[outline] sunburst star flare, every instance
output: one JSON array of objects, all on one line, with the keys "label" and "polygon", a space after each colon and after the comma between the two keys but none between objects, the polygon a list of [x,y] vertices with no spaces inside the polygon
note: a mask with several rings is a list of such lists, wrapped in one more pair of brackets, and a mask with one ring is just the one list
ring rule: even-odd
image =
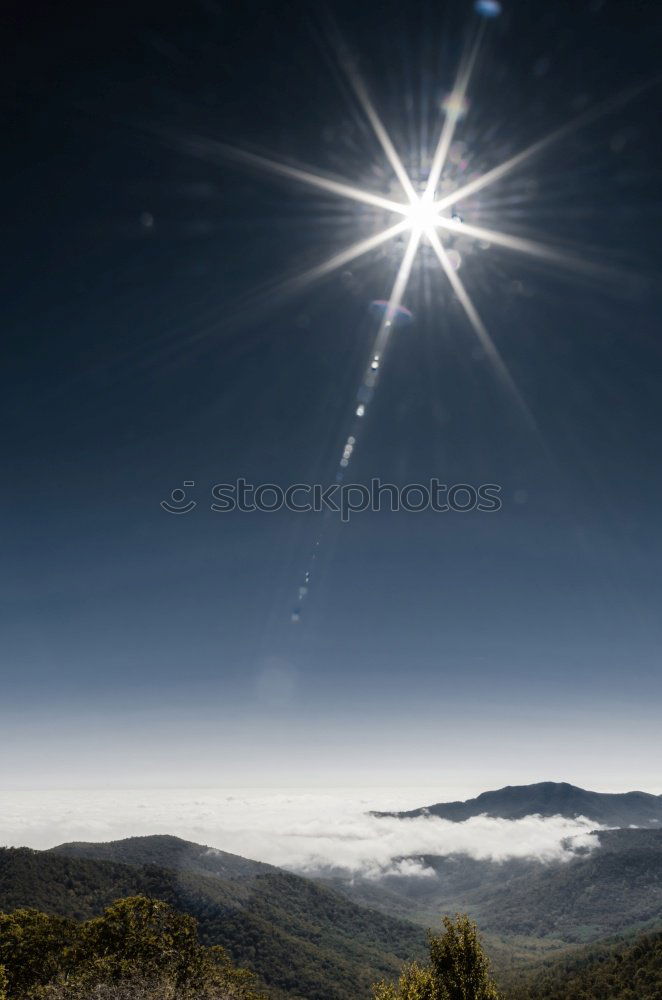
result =
[{"label": "sunburst star flare", "polygon": [[183,145],[191,154],[216,162],[229,160],[386,213],[388,223],[385,228],[361,239],[285,282],[276,290],[279,298],[294,295],[312,282],[327,276],[409,231],[412,237],[406,244],[402,265],[389,298],[389,307],[378,332],[370,356],[385,347],[392,325],[390,321],[404,299],[418,250],[424,243],[432,247],[440,266],[480,342],[504,379],[505,367],[493,347],[487,349],[488,333],[474,306],[464,285],[457,276],[439,237],[440,231],[489,244],[578,271],[598,273],[601,269],[583,260],[536,241],[478,225],[444,214],[460,201],[500,180],[579,125],[580,120],[569,123],[529,145],[519,153],[438,197],[437,190],[442,181],[448,181],[444,174],[459,117],[457,110],[463,103],[477,59],[480,32],[463,61],[454,87],[445,105],[446,111],[426,177],[420,182],[409,175],[390,135],[379,115],[364,83],[353,64],[344,67],[356,97],[402,190],[404,200],[400,201],[344,180],[327,176],[311,168],[284,163],[270,157],[222,143],[196,137],[184,141]]},{"label": "sunburst star flare", "polygon": [[[354,64],[347,61],[343,67],[358,102],[401,189],[400,197],[390,197],[307,167],[280,162],[268,156],[196,138],[186,142],[187,151],[211,161],[233,161],[382,213],[386,225],[282,283],[274,294],[276,299],[292,296],[304,288],[393,241],[405,237],[404,250],[369,353],[364,374],[354,402],[352,424],[336,469],[336,483],[342,482],[356,447],[359,433],[383,368],[384,356],[407,290],[420,247],[430,247],[438,264],[494,372],[532,431],[537,431],[536,424],[465,285],[457,273],[458,253],[445,247],[441,237],[444,233],[522,254],[552,265],[562,265],[577,271],[598,273],[600,268],[545,244],[463,220],[453,210],[453,205],[496,183],[593,116],[591,112],[552,132],[479,175],[453,186],[446,169],[476,61],[481,35],[480,31],[463,59],[454,88],[444,103],[444,115],[426,176],[413,178],[409,173]],[[299,589],[299,601],[291,616],[292,623],[299,623],[317,554],[318,538]]]}]

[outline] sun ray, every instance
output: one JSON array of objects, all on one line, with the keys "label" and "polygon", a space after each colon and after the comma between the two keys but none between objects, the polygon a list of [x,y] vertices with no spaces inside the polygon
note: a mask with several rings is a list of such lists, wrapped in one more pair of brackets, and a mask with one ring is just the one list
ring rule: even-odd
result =
[{"label": "sun ray", "polygon": [[215,161],[219,159],[238,161],[257,168],[298,181],[336,195],[404,216],[409,209],[409,205],[396,202],[377,194],[346,183],[335,180],[305,169],[292,166],[224,143],[202,139],[187,138],[184,143],[189,152],[203,159]]},{"label": "sun ray", "polygon": [[339,268],[345,266],[406,231],[409,227],[408,221],[404,220],[363,240],[358,241],[324,261],[282,283],[275,291],[275,295],[285,297],[298,292],[310,283],[328,275]]},{"label": "sun ray", "polygon": [[362,79],[354,66],[350,64],[349,60],[344,60],[345,71],[358,100],[376,135],[384,152],[396,175],[410,203],[416,203],[418,196],[387,131],[382,122],[371,100],[365,85]]},{"label": "sun ray", "polygon": [[392,288],[387,307],[381,322],[373,347],[371,362],[375,355],[381,356],[388,340],[392,328],[394,315],[401,304],[405,293],[422,234],[421,230],[417,228],[411,230],[411,234],[401,263]]},{"label": "sun ray", "polygon": [[432,230],[425,233],[454,292],[460,303],[482,347],[498,375],[510,393],[515,399],[532,427],[536,427],[534,419],[527,405],[522,397],[486,327],[463,284],[453,267],[436,231]]},{"label": "sun ray", "polygon": [[436,202],[436,208],[440,211],[473,194],[485,187],[494,183],[551,145],[587,124],[600,118],[604,115],[624,106],[629,102],[659,83],[662,77],[658,76],[632,87],[628,90],[589,109],[533,143],[509,159],[498,165]]},{"label": "sun ray", "polygon": [[477,55],[482,35],[481,28],[463,68],[460,71],[449,100],[449,109],[446,115],[437,146],[434,153],[429,175],[423,197],[424,201],[432,201],[437,185],[442,174],[453,138]]},{"label": "sun ray", "polygon": [[[309,285],[329,275],[338,269],[371,252],[404,232],[408,229],[408,222],[404,220],[388,228],[353,244],[316,265],[289,278],[285,278],[276,284],[272,282],[251,291],[250,296],[240,301],[231,313],[224,312],[223,325],[227,329],[239,330],[262,317],[267,310],[280,306],[301,292]],[[187,351],[197,341],[201,341],[209,337],[209,327],[217,323],[217,310],[212,310],[204,318],[203,328],[197,333],[188,332],[186,343]],[[179,334],[175,343],[182,343]]]},{"label": "sun ray", "polygon": [[483,188],[499,180],[548,146],[559,139],[570,130],[570,123],[532,144],[517,154],[439,200],[435,204],[437,210],[441,211],[451,206],[460,200],[474,194]]},{"label": "sun ray", "polygon": [[610,269],[569,253],[560,251],[532,240],[511,235],[483,227],[476,226],[444,217],[438,217],[434,220],[436,225],[448,231],[500,246],[513,251],[522,253],[560,266],[590,274],[605,276],[612,273]]}]

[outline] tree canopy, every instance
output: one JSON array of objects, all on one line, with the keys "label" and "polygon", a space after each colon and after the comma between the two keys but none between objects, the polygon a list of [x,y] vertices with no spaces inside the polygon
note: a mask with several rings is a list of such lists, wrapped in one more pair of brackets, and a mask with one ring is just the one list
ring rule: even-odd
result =
[{"label": "tree canopy", "polygon": [[191,916],[179,913],[166,902],[141,896],[116,900],[101,916],[81,923],[29,909],[20,909],[8,914],[0,914],[0,1000],[79,1000],[93,996],[100,1000],[262,1000],[251,973],[235,967],[221,947],[204,947],[198,942],[196,921]]},{"label": "tree canopy", "polygon": [[444,930],[441,934],[428,933],[429,964],[411,963],[405,966],[397,983],[381,982],[375,986],[373,992],[375,1000],[500,1000],[500,995],[489,974],[489,963],[480,943],[476,925],[465,915],[458,914],[455,918],[443,917]]}]

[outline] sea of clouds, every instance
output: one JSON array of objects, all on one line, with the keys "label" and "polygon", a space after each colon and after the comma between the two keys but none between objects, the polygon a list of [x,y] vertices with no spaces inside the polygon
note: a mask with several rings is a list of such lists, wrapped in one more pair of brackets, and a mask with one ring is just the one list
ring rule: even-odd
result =
[{"label": "sea of clouds", "polygon": [[479,816],[459,824],[428,816],[402,820],[369,816],[370,809],[407,809],[436,799],[429,789],[418,793],[342,791],[317,792],[159,789],[116,791],[13,791],[0,795],[0,845],[46,848],[71,840],[107,841],[137,835],[165,833],[306,874],[334,869],[353,875],[374,876],[391,874],[427,876],[433,873],[417,859],[424,854],[443,855],[463,853],[477,859],[501,860],[526,857],[547,861],[569,858],[575,849],[597,847],[596,824],[588,820],[532,816],[512,821]]}]

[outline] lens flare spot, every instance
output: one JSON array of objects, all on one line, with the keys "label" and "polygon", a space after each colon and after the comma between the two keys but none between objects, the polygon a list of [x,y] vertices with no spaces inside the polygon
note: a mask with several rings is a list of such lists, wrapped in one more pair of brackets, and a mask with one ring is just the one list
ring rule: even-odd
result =
[{"label": "lens flare spot", "polygon": [[[398,305],[390,310],[393,321],[395,325],[409,325],[413,319],[413,314],[409,309],[402,305]],[[389,309],[389,302],[386,300],[373,300],[370,304],[370,312],[377,317],[382,318],[388,315]],[[376,358],[377,362],[380,359]]]},{"label": "lens flare spot", "polygon": [[490,19],[493,19],[499,16],[502,12],[502,4],[497,0],[476,0],[474,7],[475,12],[480,16]]},{"label": "lens flare spot", "polygon": [[442,109],[446,115],[453,118],[458,121],[465,117],[469,109],[470,104],[468,98],[464,95],[457,93],[453,91],[444,98],[442,102]]},{"label": "lens flare spot", "polygon": [[453,271],[457,271],[461,268],[462,259],[460,254],[456,249],[451,249],[447,251],[447,257]]}]

